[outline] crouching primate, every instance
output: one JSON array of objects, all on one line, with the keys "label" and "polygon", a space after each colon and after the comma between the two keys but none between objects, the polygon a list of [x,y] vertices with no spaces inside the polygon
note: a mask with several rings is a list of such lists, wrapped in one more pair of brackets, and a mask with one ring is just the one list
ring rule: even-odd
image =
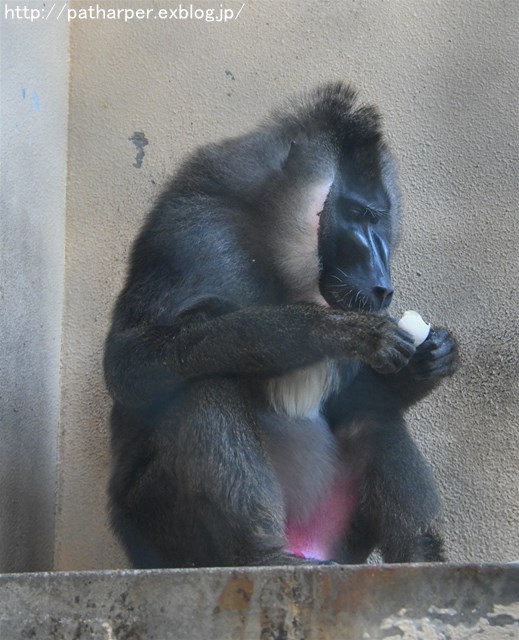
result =
[{"label": "crouching primate", "polygon": [[134,245],[126,284],[117,302],[105,354],[106,381],[114,400],[112,419],[113,468],[109,491],[112,525],[135,567],[164,567],[296,563],[308,559],[362,563],[376,546],[388,562],[442,560],[442,541],[437,528],[438,499],[430,471],[406,429],[402,413],[455,369],[455,342],[446,330],[436,329],[418,350],[386,311],[393,294],[388,261],[396,233],[398,206],[393,165],[381,132],[376,109],[358,104],[355,92],[340,83],[323,86],[249,134],[200,149],[181,168],[157,202]]}]

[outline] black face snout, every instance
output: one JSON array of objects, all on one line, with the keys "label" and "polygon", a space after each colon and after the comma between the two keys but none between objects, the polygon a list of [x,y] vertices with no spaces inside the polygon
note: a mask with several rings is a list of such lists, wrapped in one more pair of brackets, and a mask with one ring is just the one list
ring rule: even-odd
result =
[{"label": "black face snout", "polygon": [[377,312],[387,308],[391,303],[394,291],[391,286],[377,286],[371,287],[360,281],[353,281],[345,277],[330,275],[331,276],[322,278],[321,291],[324,298],[331,306],[344,309],[357,309],[365,311]]},{"label": "black face snout", "polygon": [[320,247],[322,271],[320,281],[321,293],[329,304],[345,309],[356,309],[374,312],[381,311],[390,305],[394,290],[391,283],[389,263],[389,244],[382,225],[368,224],[364,219],[358,220],[354,218],[338,224],[333,244],[322,241]]},{"label": "black face snout", "polygon": [[336,232],[332,242],[326,242],[324,238],[320,244],[321,270],[320,287],[322,295],[330,305],[345,309],[356,309],[374,312],[382,311],[390,305],[394,290],[391,282],[389,260],[390,247],[383,225],[370,224],[364,219],[349,218],[336,225]]},{"label": "black face snout", "polygon": [[394,289],[391,287],[375,286],[372,291],[371,295],[374,301],[374,306],[379,309],[383,309],[387,308],[390,304],[393,296]]},{"label": "black face snout", "polygon": [[332,185],[321,214],[319,230],[320,286],[321,294],[330,305],[345,309],[356,309],[373,312],[381,311],[390,305],[393,294],[390,274],[391,224],[391,203],[380,177],[369,158],[359,151],[353,162],[351,158],[343,160],[340,174]]}]

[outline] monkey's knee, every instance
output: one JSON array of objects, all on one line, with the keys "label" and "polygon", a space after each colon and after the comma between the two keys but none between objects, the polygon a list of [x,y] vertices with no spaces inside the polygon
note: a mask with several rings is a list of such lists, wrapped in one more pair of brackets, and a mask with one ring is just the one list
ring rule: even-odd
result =
[{"label": "monkey's knee", "polygon": [[444,562],[446,558],[443,535],[435,526],[430,526],[423,529],[417,538],[418,545],[418,553],[423,560],[417,560],[415,561],[434,562]]},{"label": "monkey's knee", "polygon": [[428,525],[413,533],[407,532],[395,533],[391,536],[383,541],[381,545],[381,551],[384,561],[390,563],[436,562],[441,562],[445,561],[445,557],[443,537],[436,527]]}]

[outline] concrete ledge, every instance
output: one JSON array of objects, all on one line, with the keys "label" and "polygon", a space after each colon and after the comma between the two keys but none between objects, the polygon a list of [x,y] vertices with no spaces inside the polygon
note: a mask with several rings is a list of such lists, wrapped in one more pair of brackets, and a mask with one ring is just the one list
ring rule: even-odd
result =
[{"label": "concrete ledge", "polygon": [[363,640],[460,639],[479,638],[486,640],[519,639],[519,565],[383,565],[379,566],[339,567],[261,568],[18,574],[0,575],[0,639],[5,640],[25,639],[176,640],[250,640]]}]

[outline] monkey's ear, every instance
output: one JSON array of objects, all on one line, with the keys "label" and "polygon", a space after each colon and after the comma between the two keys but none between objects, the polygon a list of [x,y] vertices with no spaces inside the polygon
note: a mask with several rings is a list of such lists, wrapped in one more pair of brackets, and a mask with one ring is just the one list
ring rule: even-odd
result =
[{"label": "monkey's ear", "polygon": [[292,139],[288,144],[288,147],[285,148],[285,156],[282,165],[282,166],[283,171],[286,167],[291,157],[291,156],[294,152],[295,147],[297,144],[296,140]]},{"label": "monkey's ear", "polygon": [[287,156],[283,166],[283,171],[289,179],[311,182],[332,178],[334,174],[334,155],[327,144],[318,138],[312,139],[308,138],[305,132],[301,132],[300,134],[291,138]]},{"label": "monkey's ear", "polygon": [[295,139],[291,139],[289,143],[285,158],[283,163],[282,168],[284,172],[290,173],[292,168],[294,164],[294,156],[297,152],[297,142]]},{"label": "monkey's ear", "polygon": [[289,143],[287,156],[285,162],[286,164],[290,158],[299,153],[302,145],[304,145],[305,139],[302,132],[297,134],[291,138]]},{"label": "monkey's ear", "polygon": [[297,132],[290,140],[287,156],[285,160],[284,167],[286,171],[291,172],[296,171],[298,174],[306,164],[309,168],[313,163],[316,155],[317,147],[303,132]]}]

